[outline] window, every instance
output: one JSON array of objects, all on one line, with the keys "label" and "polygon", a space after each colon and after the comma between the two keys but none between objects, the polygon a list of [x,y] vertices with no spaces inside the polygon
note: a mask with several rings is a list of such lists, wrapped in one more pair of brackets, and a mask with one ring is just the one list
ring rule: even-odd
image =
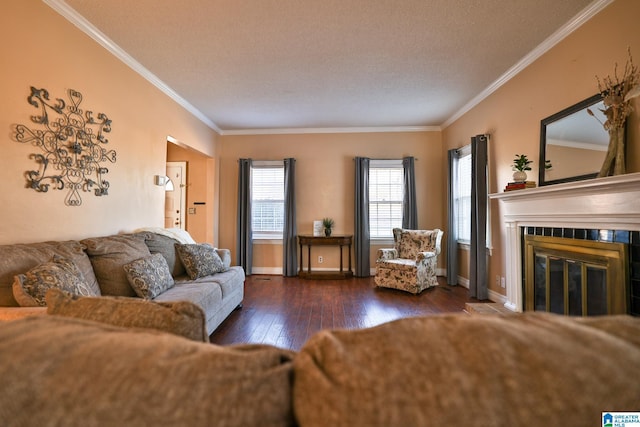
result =
[{"label": "window", "polygon": [[254,161],[252,166],[251,175],[251,192],[252,204],[251,208],[252,220],[252,239],[282,239],[284,223],[284,165],[282,161],[269,162],[267,161]]},{"label": "window", "polygon": [[402,225],[404,183],[404,172],[402,160],[371,160],[369,170],[369,205],[370,239],[388,239],[393,238],[392,228],[403,226]]},{"label": "window", "polygon": [[469,244],[471,235],[471,146],[467,145],[459,150],[454,172],[454,183],[453,187],[454,195],[456,231],[457,239],[459,243]]}]

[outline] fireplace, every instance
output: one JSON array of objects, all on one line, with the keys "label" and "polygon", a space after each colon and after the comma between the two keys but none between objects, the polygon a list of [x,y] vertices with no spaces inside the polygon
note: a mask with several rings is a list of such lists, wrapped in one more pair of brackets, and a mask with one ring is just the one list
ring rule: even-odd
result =
[{"label": "fireplace", "polygon": [[[607,230],[589,230],[597,233],[580,233],[594,239],[581,239],[539,235],[535,235],[535,227],[526,227],[523,241],[524,269],[524,310],[529,311],[542,311],[575,316],[582,316],[629,313],[629,257],[628,250],[629,232],[614,233]],[[575,234],[575,229],[563,229],[563,234]],[[620,236],[623,242],[612,242],[614,236]]]},{"label": "fireplace", "polygon": [[[499,201],[498,212],[500,219],[506,281],[505,307],[516,312],[532,309],[525,303],[527,280],[526,257],[528,249],[525,242],[527,236],[554,237],[569,240],[574,239],[626,244],[626,272],[620,273],[623,281],[626,273],[626,294],[621,298],[617,290],[615,300],[625,300],[625,312],[638,315],[640,311],[640,172],[623,175],[559,184],[490,195],[490,199]],[[549,273],[556,276],[575,275],[585,272],[593,280],[600,275],[607,281],[606,274],[589,260],[575,260],[570,256],[548,254],[541,257],[538,262],[545,261],[545,279]],[[566,315],[578,310],[578,304],[584,315],[590,310],[580,295],[580,304],[577,303],[577,294],[569,291],[568,286],[575,286],[563,283],[562,288],[552,290],[564,297],[561,305]],[[549,303],[545,300],[545,307],[552,311],[560,311],[559,303],[554,302],[553,308],[549,308]],[[580,292],[597,292],[598,286],[585,289],[581,282]],[[613,312],[621,310],[622,302],[614,302]],[[574,298],[568,308],[567,298]],[[553,291],[545,289],[545,297]],[[608,283],[621,280],[609,278]],[[610,312],[610,305],[607,301],[607,312]],[[560,261],[555,259],[568,258]]]}]

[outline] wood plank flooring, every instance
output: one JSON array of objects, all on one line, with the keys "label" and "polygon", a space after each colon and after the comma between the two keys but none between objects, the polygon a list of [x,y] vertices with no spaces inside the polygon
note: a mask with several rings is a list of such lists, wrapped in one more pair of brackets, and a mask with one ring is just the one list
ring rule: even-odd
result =
[{"label": "wood plank flooring", "polygon": [[439,287],[429,288],[418,295],[395,290],[374,287],[373,277],[342,280],[314,280],[265,275],[253,275],[247,277],[245,284],[245,296],[242,309],[236,310],[226,319],[210,337],[211,343],[220,344],[261,343],[296,350],[314,333],[323,329],[351,329],[369,327],[400,318],[463,311],[466,302],[478,302],[475,298],[468,298],[468,290],[461,286],[449,287],[441,277]]}]

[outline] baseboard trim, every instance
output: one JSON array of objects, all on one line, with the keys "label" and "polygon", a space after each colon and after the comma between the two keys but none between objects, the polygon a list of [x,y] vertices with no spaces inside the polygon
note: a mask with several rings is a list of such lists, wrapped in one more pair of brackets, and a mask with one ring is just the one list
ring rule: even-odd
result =
[{"label": "baseboard trim", "polygon": [[257,274],[257,275],[261,274],[268,275],[283,275],[283,269],[280,267],[253,267],[251,273],[252,275]]}]

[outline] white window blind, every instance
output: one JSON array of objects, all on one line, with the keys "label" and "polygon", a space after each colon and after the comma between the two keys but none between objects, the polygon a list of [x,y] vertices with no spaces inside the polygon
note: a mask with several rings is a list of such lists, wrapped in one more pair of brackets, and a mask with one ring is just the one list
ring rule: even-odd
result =
[{"label": "white window blind", "polygon": [[455,206],[455,215],[457,238],[458,242],[469,243],[471,235],[471,145],[460,148],[458,155],[455,172],[454,198]]},{"label": "white window blind", "polygon": [[282,161],[276,162],[254,161],[251,172],[251,186],[252,204],[251,208],[252,218],[252,235],[253,239],[281,239],[284,225],[284,166]]},{"label": "white window blind", "polygon": [[404,174],[402,160],[371,160],[369,170],[369,205],[370,237],[373,239],[387,239],[393,237],[392,228],[402,226],[402,208],[404,189]]}]

